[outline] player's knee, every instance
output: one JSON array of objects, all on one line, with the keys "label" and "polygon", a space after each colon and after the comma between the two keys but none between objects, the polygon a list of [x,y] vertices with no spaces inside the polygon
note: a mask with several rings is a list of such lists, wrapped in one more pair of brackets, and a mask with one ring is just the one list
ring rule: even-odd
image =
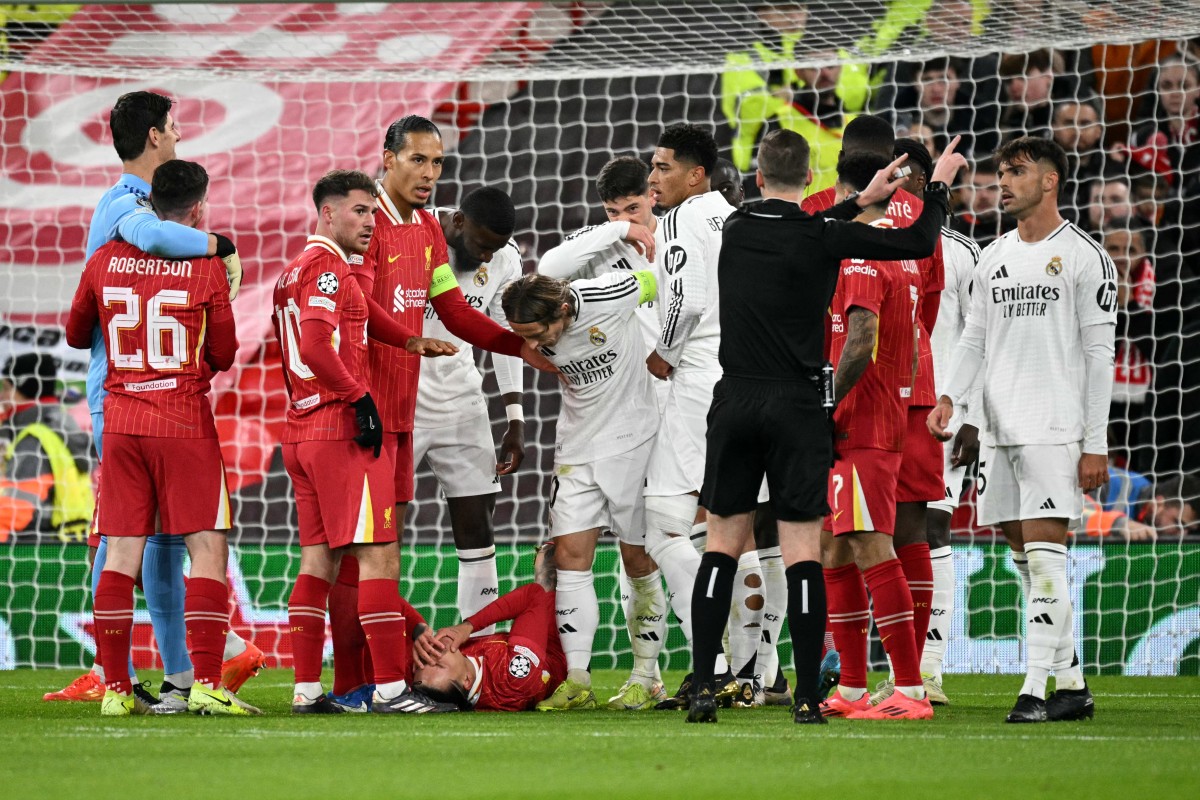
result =
[{"label": "player's knee", "polygon": [[358,558],[361,580],[383,579],[390,580],[398,579],[399,567],[399,549],[395,543],[361,545],[355,546],[353,554]]},{"label": "player's knee", "polygon": [[226,577],[228,548],[225,533],[206,531],[189,535],[185,539],[188,554],[192,561],[191,576],[205,578],[224,582]]},{"label": "player's knee", "polygon": [[655,564],[644,547],[622,543],[620,545],[620,554],[627,573],[632,578],[639,578],[651,574],[655,568]]},{"label": "player's knee", "polygon": [[646,546],[651,558],[673,537],[690,537],[698,506],[698,498],[692,495],[683,495],[672,497],[653,496],[645,498],[646,536]]},{"label": "player's knee", "polygon": [[928,544],[931,549],[945,547],[950,545],[950,536],[951,514],[943,510],[930,508],[927,513],[926,532]]},{"label": "player's knee", "polygon": [[559,569],[578,571],[591,570],[595,552],[597,536],[597,532],[580,532],[555,537],[555,558]]}]

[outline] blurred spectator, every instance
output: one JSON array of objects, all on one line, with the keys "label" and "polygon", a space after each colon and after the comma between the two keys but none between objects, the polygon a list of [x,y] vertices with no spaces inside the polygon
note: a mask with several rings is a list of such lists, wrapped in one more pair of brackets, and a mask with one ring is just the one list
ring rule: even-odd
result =
[{"label": "blurred spectator", "polygon": [[1112,26],[1122,21],[1117,17],[1127,10],[1113,3],[1093,3],[1082,17],[1085,38],[1098,43],[1082,51],[1076,70],[1080,75],[1090,77],[1092,88],[1102,101],[1106,144],[1111,145],[1128,141],[1132,124],[1147,118],[1152,111],[1152,103],[1148,102],[1147,91],[1156,66],[1178,49],[1178,43],[1158,40],[1119,44],[1107,43]]},{"label": "blurred spectator", "polygon": [[1128,156],[1144,168],[1164,177],[1173,190],[1185,198],[1200,195],[1200,147],[1196,144],[1200,136],[1200,112],[1197,105],[1200,100],[1200,73],[1195,62],[1177,54],[1162,60],[1154,85],[1156,100],[1150,120],[1134,128],[1128,147]]},{"label": "blurred spectator", "polygon": [[897,138],[910,138],[920,142],[930,153],[932,158],[935,160],[941,155],[941,151],[937,147],[933,131],[928,125],[918,123],[911,126],[899,126],[896,130],[896,134]]},{"label": "blurred spectator", "polygon": [[1103,131],[1097,106],[1088,101],[1069,99],[1055,103],[1051,125],[1053,138],[1067,154],[1070,173],[1065,181],[1061,196],[1061,204],[1067,218],[1077,222],[1083,209],[1088,205],[1089,182],[1101,177],[1105,167],[1105,152],[1102,146]]},{"label": "blurred spectator", "polygon": [[1110,465],[1108,484],[1085,497],[1082,530],[1087,536],[1108,537],[1131,542],[1153,542],[1170,538],[1175,539],[1200,530],[1200,480],[1194,474],[1161,481],[1156,484],[1145,475]]},{"label": "blurred spectator", "polygon": [[1087,202],[1077,224],[1089,233],[1098,234],[1105,225],[1116,219],[1124,219],[1130,217],[1133,212],[1129,182],[1122,176],[1111,175],[1108,177],[1091,181],[1087,187]]},{"label": "blurred spectator", "polygon": [[997,132],[1000,138],[996,146],[1008,139],[1026,135],[1049,138],[1051,129],[1052,104],[1051,100],[1055,77],[1055,56],[1049,48],[1043,48],[1029,53],[1005,55],[1000,62],[999,72],[1003,87],[1001,94],[1002,110],[998,121]]},{"label": "blurred spectator", "polygon": [[65,541],[84,539],[94,506],[91,479],[91,439],[66,412],[56,395],[57,371],[53,358],[49,354],[27,353],[8,359],[0,382],[0,443],[3,447],[3,467],[0,473],[0,543],[25,531],[56,535]]},{"label": "blurred spectator", "polygon": [[1147,454],[1137,452],[1142,448],[1151,446],[1144,423],[1148,418],[1148,401],[1153,379],[1153,311],[1155,288],[1155,275],[1153,265],[1147,255],[1141,231],[1130,227],[1130,219],[1118,218],[1106,223],[1102,229],[1102,242],[1117,271],[1117,318],[1114,383],[1110,416],[1110,452],[1121,464],[1145,463]]},{"label": "blurred spectator", "polygon": [[897,99],[897,127],[912,129],[918,126],[926,126],[931,130],[936,151],[941,152],[955,135],[963,136],[962,149],[968,152],[973,146],[972,126],[976,111],[959,95],[963,85],[959,77],[963,67],[959,61],[944,57],[925,60],[913,67],[911,92],[899,91]]},{"label": "blurred spectator", "polygon": [[954,217],[950,223],[951,228],[974,239],[981,247],[985,247],[1001,235],[1015,228],[1017,221],[1000,210],[1000,193],[996,167],[992,159],[988,158],[970,164],[963,183],[958,186],[955,193],[956,208]]}]

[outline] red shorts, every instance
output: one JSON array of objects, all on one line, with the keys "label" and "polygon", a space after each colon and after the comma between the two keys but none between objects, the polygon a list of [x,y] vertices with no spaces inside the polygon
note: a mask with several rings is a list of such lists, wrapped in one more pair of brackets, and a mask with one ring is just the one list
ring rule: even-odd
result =
[{"label": "red shorts", "polygon": [[824,528],[838,535],[861,531],[874,531],[893,535],[895,526],[897,474],[901,468],[902,453],[866,448],[840,451],[830,472],[829,487],[829,505],[832,511],[825,519]]},{"label": "red shorts", "polygon": [[394,465],[394,494],[396,503],[407,503],[412,501],[414,497],[415,474],[413,456],[413,433],[405,432],[385,434],[384,443],[384,450]]},{"label": "red shorts", "polygon": [[943,443],[934,438],[927,428],[927,419],[932,408],[915,406],[909,408],[906,438],[896,491],[896,503],[919,502],[937,502],[945,498],[945,486],[943,473],[944,459]]},{"label": "red shorts", "polygon": [[157,532],[180,535],[213,530],[228,530],[231,526],[231,511],[220,447],[217,439],[187,439],[136,436],[104,432],[104,473],[97,504],[97,530],[103,536],[149,536]]},{"label": "red shorts", "polygon": [[354,544],[388,543],[397,540],[397,526],[393,516],[394,492],[390,459],[383,455],[378,458],[352,440],[290,443],[283,444],[284,465],[293,484],[296,503],[301,547],[326,543],[334,549]]}]

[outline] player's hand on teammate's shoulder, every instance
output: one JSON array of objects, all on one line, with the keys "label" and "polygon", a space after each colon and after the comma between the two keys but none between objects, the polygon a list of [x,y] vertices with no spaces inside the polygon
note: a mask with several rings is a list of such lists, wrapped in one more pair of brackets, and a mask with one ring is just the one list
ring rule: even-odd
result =
[{"label": "player's hand on teammate's shoulder", "polygon": [[655,255],[655,242],[654,235],[648,227],[630,221],[628,231],[624,238],[624,241],[635,246],[647,260],[653,262]]},{"label": "player's hand on teammate's shoulder", "polygon": [[650,353],[646,360],[647,368],[654,377],[660,380],[669,380],[675,368],[669,363],[655,350]]},{"label": "player's hand on teammate's shoulder", "polygon": [[1083,453],[1080,458],[1078,468],[1078,477],[1081,490],[1086,493],[1105,485],[1108,481],[1108,456],[1095,454]]},{"label": "player's hand on teammate's shoulder", "polygon": [[413,336],[408,339],[405,349],[409,352],[428,358],[443,356],[451,356],[458,353],[458,347],[451,343],[440,339]]},{"label": "player's hand on teammate's shoulder", "polygon": [[954,435],[946,429],[953,415],[954,409],[952,403],[947,396],[942,396],[927,417],[927,428],[934,437],[940,441],[947,441]]},{"label": "player's hand on teammate's shoulder", "polygon": [[496,466],[496,475],[507,475],[516,472],[524,461],[524,422],[520,420],[511,420],[501,441],[499,461]]},{"label": "player's hand on teammate's shoulder", "polygon": [[473,630],[473,626],[466,621],[457,625],[439,630],[435,635],[438,644],[445,651],[457,652],[463,644],[467,642]]}]

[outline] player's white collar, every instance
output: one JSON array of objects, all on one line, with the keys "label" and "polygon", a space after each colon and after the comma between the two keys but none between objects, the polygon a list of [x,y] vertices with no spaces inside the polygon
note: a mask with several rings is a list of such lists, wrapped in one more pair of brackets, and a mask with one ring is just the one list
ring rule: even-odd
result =
[{"label": "player's white collar", "polygon": [[336,242],[324,236],[314,234],[309,236],[305,247],[305,251],[315,248],[322,248],[329,251],[344,261],[348,261],[348,256]]},{"label": "player's white collar", "polygon": [[472,663],[475,668],[475,679],[468,692],[468,702],[474,707],[480,698],[484,669],[483,657],[478,658],[467,656],[468,661]]},{"label": "player's white collar", "polygon": [[390,198],[385,189],[382,181],[377,180],[376,184],[378,191],[378,198],[380,206],[386,216],[396,225],[402,225],[413,224],[416,218],[416,211],[412,210],[412,218],[406,222],[395,205]]}]

